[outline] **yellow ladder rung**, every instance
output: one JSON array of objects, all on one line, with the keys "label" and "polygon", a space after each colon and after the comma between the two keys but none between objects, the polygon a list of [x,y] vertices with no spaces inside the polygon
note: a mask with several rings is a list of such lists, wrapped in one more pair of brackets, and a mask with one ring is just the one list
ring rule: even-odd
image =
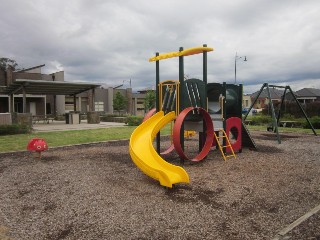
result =
[{"label": "yellow ladder rung", "polygon": [[[236,156],[233,149],[228,137],[227,136],[224,130],[223,129],[218,131],[220,132],[218,133],[222,132],[222,136],[217,136],[215,132],[214,133],[215,138],[218,145],[221,153],[225,161],[226,161],[226,158],[231,157],[237,158],[236,157]],[[221,146],[219,139],[224,139],[222,138],[226,138],[227,144],[229,144],[225,146]],[[231,155],[225,155],[224,150],[223,152],[223,148],[226,148],[229,147],[231,151]]]}]

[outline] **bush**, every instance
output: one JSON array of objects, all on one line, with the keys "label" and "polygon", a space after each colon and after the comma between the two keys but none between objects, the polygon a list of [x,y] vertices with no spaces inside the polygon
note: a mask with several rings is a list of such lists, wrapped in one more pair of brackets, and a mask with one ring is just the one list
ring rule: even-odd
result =
[{"label": "bush", "polygon": [[11,125],[0,125],[0,135],[5,135],[22,134],[31,133],[32,129],[30,126],[18,124],[13,124]]},{"label": "bush", "polygon": [[252,117],[250,120],[251,120],[251,124],[254,125],[267,125],[272,123],[272,119],[271,116],[265,115],[259,115],[261,114],[253,116]]},{"label": "bush", "polygon": [[128,125],[131,126],[137,126],[141,124],[142,123],[143,117],[139,116],[128,116],[127,121]]},{"label": "bush", "polygon": [[127,116],[125,115],[120,115],[122,116],[111,114],[107,114],[109,115],[104,115],[100,116],[100,121],[105,122],[112,122],[127,123],[128,119],[127,121]]},{"label": "bush", "polygon": [[[316,129],[320,129],[320,118],[319,116],[315,116],[311,118],[309,118],[309,119],[315,130]],[[308,122],[307,121],[306,119],[303,125],[304,128],[311,129],[311,128]]]}]

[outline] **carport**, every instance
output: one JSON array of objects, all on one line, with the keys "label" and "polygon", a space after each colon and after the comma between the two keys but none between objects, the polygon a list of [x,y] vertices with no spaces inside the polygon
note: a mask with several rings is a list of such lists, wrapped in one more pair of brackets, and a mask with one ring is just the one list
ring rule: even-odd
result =
[{"label": "carport", "polygon": [[14,112],[14,101],[13,94],[23,94],[23,103],[22,112],[26,113],[26,94],[41,95],[54,95],[54,113],[56,109],[56,95],[69,95],[73,96],[74,100],[74,111],[76,111],[76,95],[86,91],[91,90],[91,94],[89,94],[89,111],[94,111],[95,88],[99,87],[101,85],[83,82],[72,82],[52,81],[38,80],[20,79],[16,79],[13,83],[6,87],[0,89],[0,94],[10,95],[10,113]]}]

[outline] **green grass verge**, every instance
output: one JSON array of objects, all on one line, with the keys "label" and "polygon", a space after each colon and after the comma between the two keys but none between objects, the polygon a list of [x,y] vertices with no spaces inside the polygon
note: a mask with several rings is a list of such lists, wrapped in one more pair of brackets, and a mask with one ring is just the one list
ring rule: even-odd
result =
[{"label": "green grass verge", "polygon": [[[70,145],[104,141],[125,139],[129,139],[132,133],[136,126],[126,126],[124,127],[104,128],[88,130],[81,130],[49,132],[43,132],[27,134],[8,135],[0,137],[0,152],[5,152],[26,150],[27,145],[30,139],[35,138],[44,138],[48,144],[49,148],[52,147]],[[170,133],[170,126],[168,125],[161,130],[161,135],[166,135]]]},{"label": "green grass verge", "polygon": [[[313,131],[311,129],[297,128],[293,128],[279,127],[278,130],[280,133],[285,132],[294,133],[298,133],[313,134]],[[267,130],[267,126],[257,125],[247,125],[247,128],[250,130],[262,131],[266,131]],[[316,133],[319,134],[320,134],[320,129],[315,129]]]},{"label": "green grass verge", "polygon": [[[51,147],[70,145],[104,141],[125,139],[129,139],[132,133],[136,126],[127,126],[123,127],[105,128],[87,130],[60,131],[58,132],[44,132],[28,134],[23,134],[0,136],[0,152],[5,152],[26,150],[27,145],[30,139],[35,138],[44,138],[47,142],[50,148]],[[282,128],[282,127],[278,129],[280,133],[287,132],[293,132],[300,133],[313,134],[312,129],[290,128]],[[266,131],[266,126],[257,126],[249,125],[247,129],[251,130]],[[170,124],[167,124],[161,131],[161,135],[168,135],[170,132]],[[320,134],[320,129],[316,129],[317,134]]]}]

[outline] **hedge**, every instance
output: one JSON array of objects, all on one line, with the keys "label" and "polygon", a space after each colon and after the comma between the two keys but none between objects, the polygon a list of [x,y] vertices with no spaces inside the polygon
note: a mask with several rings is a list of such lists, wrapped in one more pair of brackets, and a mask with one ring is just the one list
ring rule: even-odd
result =
[{"label": "hedge", "polygon": [[[314,129],[320,129],[320,118],[319,116],[316,116],[309,118],[310,121],[313,126]],[[307,121],[306,119],[303,125],[303,127],[307,129],[311,129],[311,128],[308,122]]]},{"label": "hedge", "polygon": [[25,125],[17,124],[14,124],[10,125],[0,125],[0,135],[7,135],[20,134],[31,133],[32,129],[32,127]]},{"label": "hedge", "polygon": [[128,125],[131,126],[137,126],[141,124],[144,117],[138,116],[128,116],[127,121]]}]

